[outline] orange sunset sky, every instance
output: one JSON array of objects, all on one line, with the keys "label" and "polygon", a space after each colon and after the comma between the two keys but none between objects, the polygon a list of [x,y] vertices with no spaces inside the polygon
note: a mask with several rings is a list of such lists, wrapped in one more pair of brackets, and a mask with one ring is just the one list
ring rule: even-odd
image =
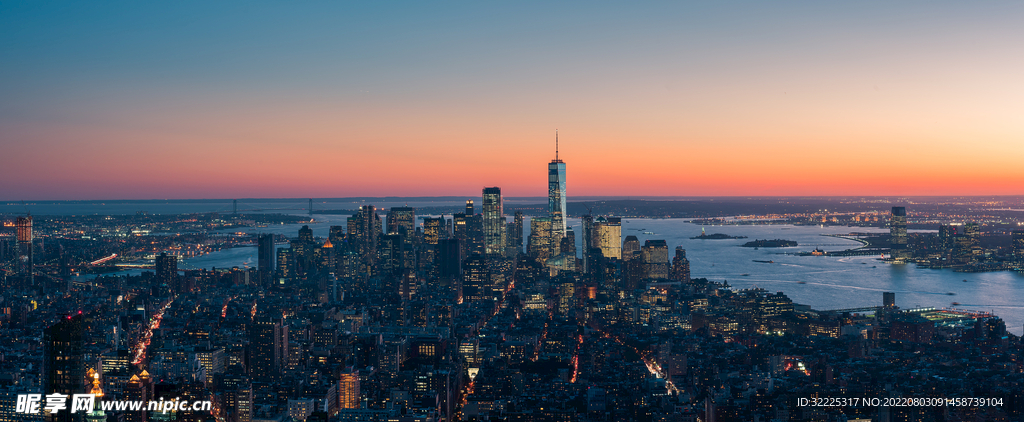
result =
[{"label": "orange sunset sky", "polygon": [[547,163],[554,155],[554,131],[558,129],[570,196],[627,195],[1024,195],[1024,9],[1020,2],[937,2],[821,4],[817,2],[751,3],[518,3],[512,4],[442,3],[337,4],[207,3],[71,5],[0,3],[0,131],[0,200],[279,197],[415,196],[478,194],[482,186],[500,186],[507,196],[545,196]]}]

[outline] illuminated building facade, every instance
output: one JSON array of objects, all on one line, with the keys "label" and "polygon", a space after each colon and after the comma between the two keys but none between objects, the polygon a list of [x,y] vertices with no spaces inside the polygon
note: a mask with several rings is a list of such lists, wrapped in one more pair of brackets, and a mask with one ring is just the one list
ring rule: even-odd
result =
[{"label": "illuminated building facade", "polygon": [[505,238],[506,233],[505,220],[503,213],[502,197],[500,188],[496,187],[483,188],[482,218],[484,245],[484,253],[490,255],[503,255],[506,243]]},{"label": "illuminated building facade", "polygon": [[411,207],[392,207],[387,214],[387,234],[400,234],[404,237],[408,237],[415,233],[415,219],[416,217],[415,208]]},{"label": "illuminated building facade", "polygon": [[905,207],[892,207],[890,223],[890,232],[891,254],[893,261],[899,263],[904,262],[908,256],[907,243],[907,217]]},{"label": "illuminated building facade", "polygon": [[33,231],[32,216],[17,217],[16,222],[16,235],[18,250],[18,264],[19,274],[30,277],[29,285],[33,285],[31,278],[33,274],[34,266],[33,241]]},{"label": "illuminated building facade", "polygon": [[617,217],[598,217],[594,223],[594,233],[595,241],[593,246],[601,249],[602,255],[606,258],[610,258],[621,259],[622,256],[621,219]]},{"label": "illuminated building facade", "polygon": [[655,240],[649,239],[645,241],[644,245],[641,249],[641,253],[643,260],[645,277],[649,279],[668,279],[668,267],[669,263],[667,243],[663,240]]},{"label": "illuminated building facade", "polygon": [[564,162],[558,158],[557,137],[556,132],[556,157],[548,165],[548,203],[549,217],[551,220],[551,242],[556,246],[565,234],[566,228],[566,166]]},{"label": "illuminated building facade", "polygon": [[528,243],[528,254],[533,258],[543,263],[554,254],[551,247],[552,227],[552,220],[548,217],[533,217],[530,222],[531,230]]},{"label": "illuminated building facade", "polygon": [[339,397],[339,408],[344,409],[356,409],[360,408],[360,383],[358,371],[352,370],[340,374],[338,391]]}]

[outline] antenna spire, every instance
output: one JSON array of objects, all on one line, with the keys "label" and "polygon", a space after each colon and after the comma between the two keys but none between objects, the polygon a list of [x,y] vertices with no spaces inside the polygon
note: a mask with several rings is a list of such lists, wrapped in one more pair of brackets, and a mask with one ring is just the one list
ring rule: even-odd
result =
[{"label": "antenna spire", "polygon": [[558,159],[558,133],[556,128],[556,162]]}]

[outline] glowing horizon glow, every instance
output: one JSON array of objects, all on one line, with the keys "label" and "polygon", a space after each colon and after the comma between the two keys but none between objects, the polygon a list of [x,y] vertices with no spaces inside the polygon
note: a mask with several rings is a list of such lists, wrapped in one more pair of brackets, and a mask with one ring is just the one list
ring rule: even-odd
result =
[{"label": "glowing horizon glow", "polygon": [[1024,83],[1024,34],[1019,29],[1020,3],[859,2],[855,4],[661,3],[619,5],[565,4],[363,4],[126,4],[0,4],[0,146],[6,159],[0,169],[0,200],[157,199],[476,195],[483,186],[500,186],[505,197],[546,197],[546,165],[554,156],[554,130],[559,128],[560,158],[567,163],[567,196],[1024,195]]}]

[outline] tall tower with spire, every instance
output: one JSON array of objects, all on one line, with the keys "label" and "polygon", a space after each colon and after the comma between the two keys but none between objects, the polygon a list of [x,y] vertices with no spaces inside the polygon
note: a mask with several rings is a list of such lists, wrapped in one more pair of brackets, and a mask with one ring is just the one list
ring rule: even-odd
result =
[{"label": "tall tower with spire", "polygon": [[548,164],[549,198],[549,216],[551,219],[551,241],[553,245],[558,245],[561,240],[565,235],[566,231],[566,223],[565,219],[566,211],[566,170],[565,163],[558,156],[558,135],[556,130],[556,154],[554,159]]}]

